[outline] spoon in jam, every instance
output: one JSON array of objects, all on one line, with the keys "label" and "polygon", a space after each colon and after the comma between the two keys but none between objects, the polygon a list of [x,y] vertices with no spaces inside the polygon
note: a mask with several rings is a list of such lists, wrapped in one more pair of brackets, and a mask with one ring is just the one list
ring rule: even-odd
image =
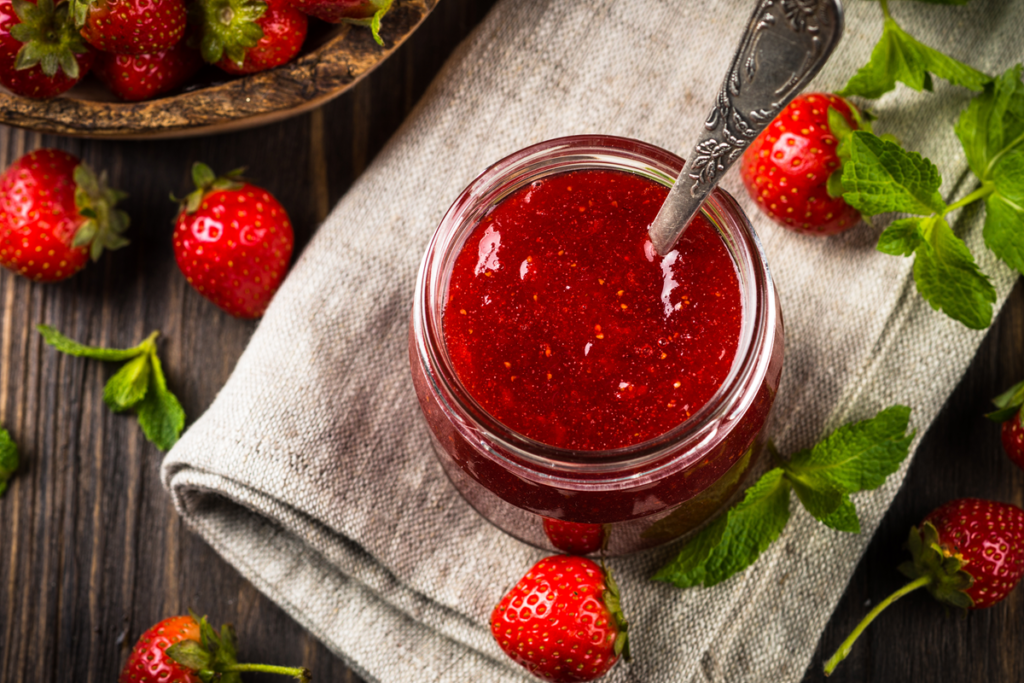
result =
[{"label": "spoon in jam", "polygon": [[843,11],[839,0],[758,0],[756,8],[748,24],[712,110],[705,123],[703,132],[649,230],[654,249],[662,256],[670,252],[708,195],[724,174],[758,135],[819,71],[839,41],[843,31]]}]

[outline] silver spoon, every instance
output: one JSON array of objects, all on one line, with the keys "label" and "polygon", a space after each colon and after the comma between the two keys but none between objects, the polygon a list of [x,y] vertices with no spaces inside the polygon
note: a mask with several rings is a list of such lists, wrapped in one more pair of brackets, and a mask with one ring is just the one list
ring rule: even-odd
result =
[{"label": "silver spoon", "polygon": [[832,52],[843,32],[843,11],[839,0],[759,0],[706,123],[703,132],[649,230],[654,249],[661,255],[667,254],[674,246],[708,195],[724,174],[757,136],[818,72]]}]

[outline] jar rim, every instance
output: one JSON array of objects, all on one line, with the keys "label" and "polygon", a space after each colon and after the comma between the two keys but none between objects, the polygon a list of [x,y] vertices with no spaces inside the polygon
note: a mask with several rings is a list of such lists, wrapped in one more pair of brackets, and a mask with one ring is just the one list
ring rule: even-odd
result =
[{"label": "jar rim", "polygon": [[456,429],[478,436],[470,442],[525,478],[585,483],[597,476],[607,485],[609,476],[631,472],[622,479],[634,486],[638,475],[661,477],[685,467],[707,450],[698,446],[717,443],[725,436],[718,427],[746,413],[767,373],[779,314],[777,296],[762,246],[742,209],[728,193],[716,187],[701,210],[718,232],[737,269],[743,309],[740,338],[730,372],[716,392],[698,411],[677,426],[649,440],[615,449],[585,451],[561,448],[537,441],[504,425],[483,408],[462,384],[447,354],[442,321],[451,259],[461,251],[462,245],[487,211],[520,188],[537,179],[574,170],[602,169],[632,172],[671,188],[683,166],[683,160],[670,152],[638,140],[606,135],[580,135],[549,140],[522,149],[489,166],[460,194],[443,217],[428,246],[417,279],[412,320],[415,345],[431,392],[457,420]]}]

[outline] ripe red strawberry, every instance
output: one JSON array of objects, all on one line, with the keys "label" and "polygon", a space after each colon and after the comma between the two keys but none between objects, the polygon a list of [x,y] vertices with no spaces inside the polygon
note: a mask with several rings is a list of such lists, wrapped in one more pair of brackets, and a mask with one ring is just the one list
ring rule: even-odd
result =
[{"label": "ripe red strawberry", "polygon": [[[829,109],[836,110],[848,129],[862,128],[864,123],[856,109],[841,98],[830,94],[815,93],[797,96],[753,142],[744,153],[741,165],[741,176],[749,194],[766,214],[784,227],[801,233],[827,235],[839,233],[860,221],[860,214],[839,196],[833,198],[828,191],[829,177],[841,169],[841,160],[837,152],[840,131],[830,124]],[[839,176],[832,183],[834,191]]]},{"label": "ripe red strawberry", "polygon": [[88,166],[67,152],[53,149],[42,149],[28,153],[13,163],[0,177],[0,264],[28,278],[43,282],[55,282],[69,277],[83,268],[87,259],[97,260],[104,249],[117,249],[129,243],[122,235],[130,223],[127,214],[113,207],[125,194],[108,188],[105,172],[97,178]]},{"label": "ripe red strawberry", "polygon": [[1024,382],[1020,382],[993,400],[997,410],[985,415],[990,419],[1001,424],[1001,438],[1004,449],[1009,458],[1018,466],[1024,469]]},{"label": "ripe red strawberry", "polygon": [[55,5],[53,0],[26,0],[15,6],[11,0],[0,0],[0,84],[17,94],[36,99],[50,99],[71,88],[89,71],[95,55],[75,29],[66,4]]},{"label": "ripe red strawberry", "polygon": [[287,675],[305,683],[312,679],[307,669],[250,664],[238,664],[236,658],[236,640],[233,627],[225,624],[218,635],[204,617],[197,619],[192,614],[164,619],[145,632],[133,648],[118,679],[118,683],[198,683],[215,680],[224,683],[240,683],[239,671],[260,671]]},{"label": "ripe red strawberry", "polygon": [[570,522],[543,517],[543,528],[547,537],[554,547],[565,552],[576,555],[586,555],[600,550],[605,540],[604,526],[600,524]]},{"label": "ripe red strawberry", "polygon": [[149,54],[131,55],[120,55],[112,53],[100,53],[94,67],[94,74],[116,95],[124,101],[138,101],[150,99],[184,85],[204,64],[198,51],[186,45],[184,40],[176,45],[168,49]]},{"label": "ripe red strawberry", "polygon": [[200,293],[229,314],[243,318],[258,318],[262,315],[285,275],[294,244],[293,230],[286,211],[271,194],[240,179],[241,169],[218,179],[208,166],[197,162],[191,172],[197,189],[183,200],[176,221],[173,243],[177,263],[190,284]]},{"label": "ripe red strawberry", "polygon": [[69,0],[76,25],[87,42],[102,51],[123,54],[147,54],[170,48],[182,40],[186,28],[187,14],[183,0]]},{"label": "ripe red strawberry", "polygon": [[884,608],[903,595],[923,586],[938,600],[950,606],[966,609],[979,609],[991,606],[1005,598],[1024,575],[1024,510],[1010,504],[971,498],[952,500],[930,513],[919,526],[911,529],[907,544],[913,559],[900,565],[900,571],[913,580],[877,605],[864,619],[825,665],[825,674],[829,675],[846,656],[857,637]]},{"label": "ripe red strawberry", "polygon": [[201,46],[204,60],[232,74],[238,75],[258,72],[284,64],[297,54],[304,42],[308,26],[307,16],[294,8],[288,0],[230,0],[232,12],[223,12],[228,0],[198,0],[194,7],[197,14],[197,22],[202,29]]},{"label": "ripe red strawberry", "polygon": [[374,40],[380,45],[384,43],[379,34],[380,22],[391,6],[393,0],[291,0],[291,4],[303,13],[331,23],[345,22],[353,25],[370,26]]},{"label": "ripe red strawberry", "polygon": [[533,674],[548,681],[589,681],[604,675],[622,655],[628,660],[627,623],[621,611],[618,588],[610,576],[591,560],[574,556],[558,555],[542,559],[506,594],[495,608],[491,617],[492,634],[503,651]]}]

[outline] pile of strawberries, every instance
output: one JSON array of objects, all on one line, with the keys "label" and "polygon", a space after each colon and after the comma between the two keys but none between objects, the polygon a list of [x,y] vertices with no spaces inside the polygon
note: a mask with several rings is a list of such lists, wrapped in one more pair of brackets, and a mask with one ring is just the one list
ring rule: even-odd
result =
[{"label": "pile of strawberries", "polygon": [[92,70],[117,96],[126,101],[145,100],[176,89],[188,82],[207,62],[232,75],[251,74],[287,63],[299,52],[307,34],[309,16],[331,23],[344,22],[369,26],[379,44],[379,22],[393,0],[0,0],[0,83],[14,93],[36,99],[48,99],[67,91]]}]

